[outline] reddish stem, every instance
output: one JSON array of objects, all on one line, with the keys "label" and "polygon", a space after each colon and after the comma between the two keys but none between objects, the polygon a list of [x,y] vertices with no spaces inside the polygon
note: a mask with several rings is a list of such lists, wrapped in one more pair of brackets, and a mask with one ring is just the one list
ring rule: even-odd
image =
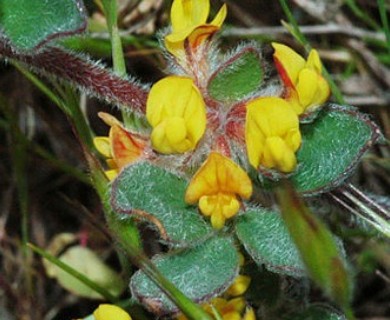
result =
[{"label": "reddish stem", "polygon": [[148,90],[132,79],[127,79],[119,77],[109,70],[94,62],[90,61],[84,57],[70,52],[60,48],[47,46],[44,50],[40,51],[36,54],[20,53],[14,50],[5,39],[0,39],[0,56],[18,61],[26,65],[36,71],[43,74],[57,77],[62,80],[69,82],[92,95],[105,100],[111,103],[131,108],[134,111],[144,115]]}]

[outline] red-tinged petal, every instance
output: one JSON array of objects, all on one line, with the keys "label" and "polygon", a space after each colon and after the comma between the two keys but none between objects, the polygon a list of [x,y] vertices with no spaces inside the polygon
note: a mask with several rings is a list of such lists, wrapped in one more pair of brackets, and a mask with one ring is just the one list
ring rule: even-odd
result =
[{"label": "red-tinged petal", "polygon": [[272,43],[273,48],[275,49],[274,55],[275,64],[281,78],[284,83],[287,87],[294,87],[297,81],[300,70],[304,67],[306,63],[305,59],[289,47],[282,44],[276,43]]},{"label": "red-tinged petal", "polygon": [[110,130],[110,137],[113,158],[116,164],[119,169],[137,160],[142,154],[144,148],[144,144],[141,140],[134,137],[128,132],[118,125],[113,125]]},{"label": "red-tinged petal", "polygon": [[209,14],[210,5],[209,0],[174,0],[171,10],[172,32],[165,37],[165,45],[168,51],[180,59],[182,59],[184,55],[184,44],[187,38],[192,49],[198,46],[218,30],[219,30],[226,17],[227,9],[226,5],[223,5],[211,23],[207,23],[207,18]]},{"label": "red-tinged petal", "polygon": [[188,37],[191,47],[194,48],[198,47],[200,44],[204,42],[209,38],[216,32],[219,30],[219,27],[211,25],[202,25],[193,30],[193,31]]}]

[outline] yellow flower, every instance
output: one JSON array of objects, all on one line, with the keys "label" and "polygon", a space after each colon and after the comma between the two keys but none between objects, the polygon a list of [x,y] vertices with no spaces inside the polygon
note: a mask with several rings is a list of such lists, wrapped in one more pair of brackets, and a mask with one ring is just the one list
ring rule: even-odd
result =
[{"label": "yellow flower", "polygon": [[[256,320],[255,314],[253,309],[249,307],[246,307],[245,298],[241,297],[230,299],[230,300],[218,297],[213,299],[208,303],[202,306],[204,310],[208,313],[213,316],[215,311],[219,313],[220,317],[224,320]],[[177,318],[177,320],[187,320],[187,318],[181,313]]]},{"label": "yellow flower", "polygon": [[212,308],[215,308],[219,313],[224,320],[241,320],[241,314],[244,310],[246,305],[245,300],[244,298],[240,297],[229,300],[222,298],[215,298],[211,300],[210,304],[206,310],[207,311],[211,314],[212,314]]},{"label": "yellow flower", "polygon": [[296,166],[296,158],[295,153],[298,149],[301,143],[301,135],[299,129],[299,122],[298,117],[293,110],[290,104],[284,99],[273,97],[264,97],[250,101],[247,105],[247,109],[245,135],[248,158],[251,165],[257,168],[261,165],[267,168],[275,168],[280,171],[286,173],[293,171]]},{"label": "yellow flower", "polygon": [[313,49],[310,52],[307,61],[293,50],[287,46],[277,43],[273,43],[272,45],[275,50],[274,55],[275,64],[278,70],[280,76],[287,90],[286,97],[293,106],[295,111],[299,115],[307,111],[310,111],[322,104],[327,100],[330,94],[330,86],[321,74],[322,70],[322,65],[317,51]]},{"label": "yellow flower", "polygon": [[107,163],[110,169],[105,172],[108,178],[111,180],[115,178],[120,170],[125,166],[137,160],[142,154],[146,143],[139,138],[137,138],[121,126],[120,122],[110,115],[103,113],[99,113],[99,116],[104,119],[105,122],[111,126],[109,133],[109,137],[98,137],[94,138],[94,144],[96,148],[103,156],[107,158]]},{"label": "yellow flower", "polygon": [[114,305],[106,304],[101,304],[94,312],[93,314],[96,320],[130,320],[132,319],[128,313],[122,309]]},{"label": "yellow flower", "polygon": [[[250,277],[242,275],[238,275],[233,283],[223,295],[222,297],[218,297],[213,299],[207,303],[203,304],[202,307],[206,312],[213,316],[217,312],[223,320],[256,320],[255,314],[253,309],[247,306],[244,297],[242,296],[247,290],[251,281]],[[243,255],[239,252],[240,260],[240,266],[242,267],[244,263],[244,259]],[[181,313],[177,318],[177,320],[187,320],[187,318]]]},{"label": "yellow flower", "polygon": [[188,39],[191,48],[195,48],[212,36],[215,32],[219,30],[226,17],[227,11],[226,5],[223,5],[211,23],[207,23],[207,19],[209,15],[210,7],[209,0],[174,0],[171,9],[171,14],[172,32],[165,37],[165,45],[168,51],[174,55],[179,56],[183,53],[185,40]]},{"label": "yellow flower", "polygon": [[146,117],[153,129],[151,136],[152,147],[157,151],[164,154],[183,153],[194,149],[206,130],[206,110],[204,101],[201,94],[191,78],[176,76],[170,76],[161,80],[154,84],[148,96],[146,110]]},{"label": "yellow flower", "polygon": [[251,181],[246,172],[230,159],[216,152],[212,152],[200,169],[196,172],[189,185],[186,191],[185,197],[185,201],[190,204],[194,204],[199,202],[199,208],[203,215],[207,216],[211,216],[211,223],[214,228],[219,229],[223,227],[226,219],[233,217],[239,211],[240,205],[239,197],[247,199],[252,195],[252,186]]},{"label": "yellow flower", "polygon": [[239,296],[245,293],[250,285],[251,279],[249,276],[243,275],[238,275],[231,286],[227,289],[226,294],[228,294],[230,296]]}]

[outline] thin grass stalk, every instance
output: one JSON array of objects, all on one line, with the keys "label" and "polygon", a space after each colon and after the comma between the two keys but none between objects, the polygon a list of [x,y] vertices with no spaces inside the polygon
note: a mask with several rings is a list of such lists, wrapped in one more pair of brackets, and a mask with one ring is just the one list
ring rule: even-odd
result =
[{"label": "thin grass stalk", "polygon": [[387,47],[390,54],[390,28],[387,13],[385,2],[384,0],[377,0],[378,4],[379,11],[381,19],[382,27],[383,25],[383,30],[385,34],[387,42]]},{"label": "thin grass stalk", "polygon": [[377,31],[381,30],[381,28],[377,22],[369,16],[362,10],[360,9],[355,0],[345,0],[346,5],[349,7],[354,14],[369,26],[375,30]]},{"label": "thin grass stalk", "polygon": [[28,143],[25,139],[21,139],[21,135],[17,115],[16,113],[11,111],[5,101],[1,101],[1,109],[3,110],[4,116],[8,125],[8,131],[10,134],[10,144],[13,169],[13,177],[17,189],[19,209],[21,217],[20,225],[21,239],[21,249],[23,258],[24,272],[24,281],[25,289],[28,295],[32,296],[34,291],[31,254],[27,244],[29,240],[29,224],[30,220],[28,206],[29,201],[27,176],[27,147]]},{"label": "thin grass stalk", "polygon": [[379,224],[375,221],[370,218],[365,216],[360,212],[354,208],[349,204],[339,195],[330,192],[329,196],[334,202],[342,208],[346,210],[350,213],[361,219],[375,228],[375,229],[380,230],[381,228]]},{"label": "thin grass stalk", "polygon": [[21,73],[37,87],[43,93],[62,110],[65,114],[69,114],[69,111],[63,101],[48,87],[37,77],[31,72],[29,71],[16,61],[11,61],[11,64]]},{"label": "thin grass stalk", "polygon": [[[118,28],[118,6],[116,0],[102,0],[102,3],[107,22],[107,24],[111,40],[112,51],[113,67],[114,71],[118,76],[123,77],[126,75],[126,65],[123,52],[123,48]],[[122,117],[125,124],[131,126],[133,120],[130,113],[123,108],[121,108]]]},{"label": "thin grass stalk", "polygon": [[28,243],[28,247],[29,247],[36,253],[42,257],[55,265],[75,278],[94,291],[102,296],[107,300],[113,303],[116,303],[118,299],[114,296],[107,290],[86,276],[70,266],[49,253],[35,245],[31,243]]}]

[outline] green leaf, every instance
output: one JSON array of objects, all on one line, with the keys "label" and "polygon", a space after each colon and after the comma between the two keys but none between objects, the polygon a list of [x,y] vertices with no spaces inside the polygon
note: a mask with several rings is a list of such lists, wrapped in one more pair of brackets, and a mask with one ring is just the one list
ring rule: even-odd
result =
[{"label": "green leaf", "polygon": [[163,229],[162,236],[165,237],[169,244],[179,246],[191,246],[203,241],[214,232],[210,225],[202,217],[197,211],[197,209],[189,206],[184,202],[184,196],[187,185],[185,180],[161,168],[152,165],[146,162],[139,162],[124,169],[115,181],[112,187],[111,203],[115,211],[122,213],[133,214],[137,209],[153,216],[157,221],[149,220],[153,223],[157,223],[161,224]]},{"label": "green leaf", "polygon": [[207,89],[211,97],[217,100],[224,101],[237,101],[257,91],[262,84],[264,71],[260,58],[260,54],[256,48],[248,46],[242,49],[221,65],[210,78]]},{"label": "green leaf", "polygon": [[264,264],[268,270],[279,273],[289,275],[295,277],[301,277],[306,275],[305,268],[295,245],[279,213],[262,208],[256,208],[254,209],[248,209],[246,213],[238,217],[236,225],[236,232],[239,239],[242,243],[247,251],[252,257],[256,263],[260,265]]},{"label": "green leaf", "polygon": [[36,0],[2,0],[0,3],[0,25],[8,38],[15,47],[22,50],[30,50],[37,47],[54,38],[70,35],[82,32],[86,27],[86,19],[85,10],[82,1],[78,0],[52,0],[48,1]]},{"label": "green leaf", "polygon": [[[238,273],[239,265],[239,260],[237,251],[233,243],[232,239],[223,237],[215,237],[208,240],[202,244],[193,248],[182,251],[176,254],[155,257],[152,260],[163,275],[188,297],[198,303],[204,302],[220,294],[231,285]],[[153,312],[158,314],[163,315],[177,311],[178,309],[154,283],[140,270],[133,275],[130,284],[132,295]]]},{"label": "green leaf", "polygon": [[338,312],[335,311],[330,308],[326,308],[323,306],[310,306],[308,309],[303,312],[292,316],[287,318],[289,320],[346,320],[346,317]]},{"label": "green leaf", "polygon": [[312,195],[322,193],[339,186],[349,177],[364,154],[381,136],[378,127],[370,119],[367,115],[357,112],[356,109],[344,107],[332,104],[322,110],[318,118],[311,124],[301,125],[302,139],[302,145],[297,155],[298,167],[296,172],[291,179],[297,191],[305,195]]},{"label": "green leaf", "polygon": [[339,251],[336,241],[330,232],[323,223],[310,212],[298,195],[290,185],[285,182],[278,190],[277,194],[283,218],[294,242],[299,250],[302,259],[310,276],[324,292],[334,299],[348,313],[352,288],[346,264]]}]

